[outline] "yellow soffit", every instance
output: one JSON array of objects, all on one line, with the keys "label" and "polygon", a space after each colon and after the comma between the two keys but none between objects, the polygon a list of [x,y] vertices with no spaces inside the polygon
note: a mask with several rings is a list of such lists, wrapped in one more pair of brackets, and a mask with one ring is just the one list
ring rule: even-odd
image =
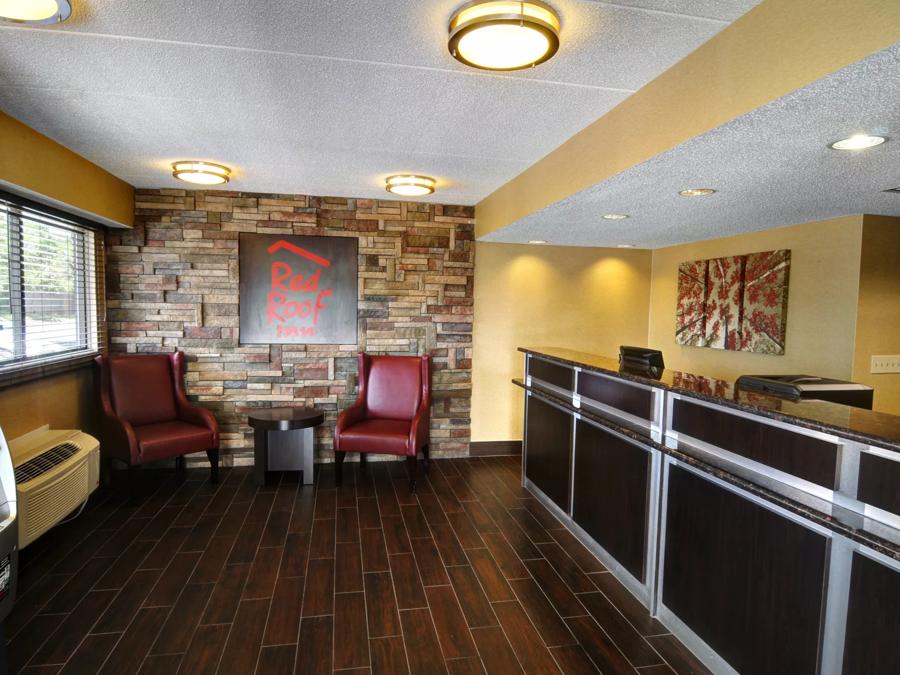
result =
[{"label": "yellow soffit", "polygon": [[476,237],[481,237],[649,159],[900,41],[900,1],[890,0],[765,0],[675,65],[476,205]]},{"label": "yellow soffit", "polygon": [[0,189],[5,189],[46,204],[60,208],[114,227],[132,227],[134,216],[134,190],[132,186],[81,156],[6,114],[0,111]]}]

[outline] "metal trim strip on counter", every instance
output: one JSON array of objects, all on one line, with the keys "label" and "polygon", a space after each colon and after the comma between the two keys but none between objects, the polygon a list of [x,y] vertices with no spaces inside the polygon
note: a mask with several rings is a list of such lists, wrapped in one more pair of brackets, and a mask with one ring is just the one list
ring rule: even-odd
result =
[{"label": "metal trim strip on counter", "polygon": [[[865,504],[857,499],[859,459],[863,451],[900,462],[900,454],[860,443],[823,432],[798,427],[776,420],[674,393],[669,391],[666,401],[665,430],[664,444],[670,448],[682,451],[686,448],[695,453],[704,461],[719,460],[725,470],[777,493],[783,494],[782,485],[807,493],[840,507],[881,522],[895,529],[900,529],[900,514],[896,514]],[[690,403],[769,426],[830,443],[836,447],[836,489],[829,489],[796,476],[672,429],[673,408],[675,400],[686,400]]]}]

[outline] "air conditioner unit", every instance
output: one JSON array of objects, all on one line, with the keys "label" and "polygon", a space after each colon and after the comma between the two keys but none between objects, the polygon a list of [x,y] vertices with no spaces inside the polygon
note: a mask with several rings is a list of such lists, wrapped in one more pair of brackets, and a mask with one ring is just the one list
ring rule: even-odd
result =
[{"label": "air conditioner unit", "polygon": [[13,461],[17,495],[19,548],[22,549],[55,525],[80,506],[99,485],[99,443],[94,437],[77,430],[51,430],[46,425],[9,442],[9,446]]}]

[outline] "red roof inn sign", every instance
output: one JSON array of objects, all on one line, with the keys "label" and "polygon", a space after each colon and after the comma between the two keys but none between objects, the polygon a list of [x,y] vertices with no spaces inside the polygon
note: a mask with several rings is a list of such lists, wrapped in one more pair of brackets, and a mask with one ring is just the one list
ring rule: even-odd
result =
[{"label": "red roof inn sign", "polygon": [[354,237],[289,236],[241,234],[239,243],[240,275],[240,344],[357,344],[358,268],[358,240]]}]

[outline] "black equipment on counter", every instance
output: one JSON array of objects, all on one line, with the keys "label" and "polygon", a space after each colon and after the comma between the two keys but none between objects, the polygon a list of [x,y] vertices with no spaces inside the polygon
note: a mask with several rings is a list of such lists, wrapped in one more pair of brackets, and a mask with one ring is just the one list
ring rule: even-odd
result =
[{"label": "black equipment on counter", "polygon": [[743,375],[736,380],[736,387],[741,390],[758,392],[793,400],[810,399],[823,400],[866,409],[872,409],[874,389],[866,385],[840,380],[807,375]]}]

